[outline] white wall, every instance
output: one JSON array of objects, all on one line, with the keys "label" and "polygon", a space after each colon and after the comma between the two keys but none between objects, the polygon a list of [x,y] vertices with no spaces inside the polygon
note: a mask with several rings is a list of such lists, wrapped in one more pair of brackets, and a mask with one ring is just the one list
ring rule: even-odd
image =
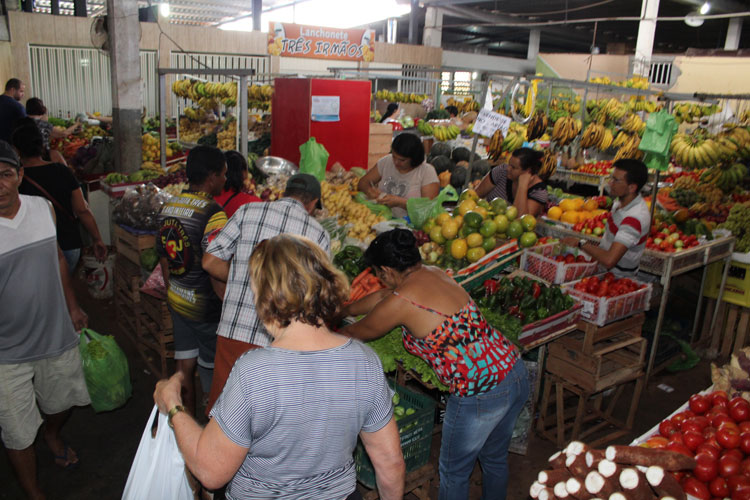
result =
[{"label": "white wall", "polygon": [[493,56],[463,52],[443,50],[442,61],[442,67],[448,67],[465,68],[480,71],[497,71],[526,73],[535,71],[536,65],[536,60],[531,60]]}]

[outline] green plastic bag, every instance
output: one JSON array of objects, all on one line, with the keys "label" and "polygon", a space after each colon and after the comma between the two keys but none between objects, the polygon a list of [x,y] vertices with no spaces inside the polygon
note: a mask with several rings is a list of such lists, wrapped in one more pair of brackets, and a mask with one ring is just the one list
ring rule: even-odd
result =
[{"label": "green plastic bag", "polygon": [[85,380],[93,409],[97,412],[109,411],[121,407],[128,400],[132,393],[132,389],[127,358],[112,336],[101,335],[90,329],[82,329],[79,339],[79,348]]},{"label": "green plastic bag", "polygon": [[407,213],[412,225],[416,228],[421,229],[428,219],[436,216],[445,211],[442,205],[445,202],[458,200],[458,194],[453,186],[449,185],[440,191],[440,192],[434,199],[424,198],[412,198],[407,200]]},{"label": "green plastic bag", "polygon": [[660,111],[650,114],[646,122],[646,127],[638,147],[642,151],[665,157],[669,156],[672,138],[679,128],[674,116],[664,111]]},{"label": "green plastic bag", "polygon": [[310,139],[299,147],[301,155],[300,162],[300,173],[306,173],[314,176],[320,181],[325,180],[325,175],[329,154],[325,147],[317,142],[315,137],[310,137]]},{"label": "green plastic bag", "polygon": [[353,198],[355,202],[360,203],[366,206],[376,215],[381,216],[388,220],[393,219],[391,208],[385,205],[379,204],[367,199],[366,195],[362,192],[358,192]]}]

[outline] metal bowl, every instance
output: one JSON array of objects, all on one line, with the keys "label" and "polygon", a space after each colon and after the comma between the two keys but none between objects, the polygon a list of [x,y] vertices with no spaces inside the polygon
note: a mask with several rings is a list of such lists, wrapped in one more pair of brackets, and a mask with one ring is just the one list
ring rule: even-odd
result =
[{"label": "metal bowl", "polygon": [[292,175],[297,173],[299,169],[295,164],[283,158],[271,156],[259,157],[255,162],[255,166],[263,173],[270,176],[271,175],[283,174]]}]

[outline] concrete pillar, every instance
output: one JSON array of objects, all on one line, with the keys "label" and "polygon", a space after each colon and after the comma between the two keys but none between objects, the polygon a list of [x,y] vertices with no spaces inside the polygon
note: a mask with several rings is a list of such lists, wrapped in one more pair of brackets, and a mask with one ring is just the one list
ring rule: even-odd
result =
[{"label": "concrete pillar", "polygon": [[252,0],[252,5],[253,27],[253,31],[261,31],[261,26],[262,4],[262,0]]},{"label": "concrete pillar", "polygon": [[534,61],[536,60],[539,53],[541,30],[537,29],[534,29],[529,31],[529,40],[527,52],[527,60]]},{"label": "concrete pillar", "polygon": [[141,169],[141,122],[142,102],[139,45],[133,41],[139,39],[140,29],[137,2],[123,2],[119,0],[107,0],[107,5],[110,42],[110,62],[112,93],[113,123],[115,168],[118,172],[131,173]]},{"label": "concrete pillar", "polygon": [[653,49],[655,31],[656,27],[656,19],[658,14],[659,4],[659,0],[642,0],[641,20],[639,25],[634,62],[633,73],[635,75],[648,76]]},{"label": "concrete pillar", "polygon": [[741,34],[742,29],[743,19],[738,17],[739,18],[731,18],[729,22],[727,34],[726,36],[724,50],[738,50]]},{"label": "concrete pillar", "polygon": [[50,3],[51,9],[51,14],[54,15],[60,15],[59,4],[59,0],[51,0],[51,5]]},{"label": "concrete pillar", "polygon": [[425,17],[425,24],[423,34],[423,46],[437,47],[441,47],[441,41],[443,18],[443,12],[441,9],[434,7],[427,7]]},{"label": "concrete pillar", "polygon": [[414,45],[418,43],[417,31],[418,27],[418,12],[419,4],[418,0],[411,0],[411,7],[409,21],[409,27],[408,44]]},{"label": "concrete pillar", "polygon": [[386,43],[393,44],[397,43],[397,30],[398,22],[397,18],[387,18],[386,35]]},{"label": "concrete pillar", "polygon": [[74,17],[87,17],[87,5],[86,0],[73,0],[74,6]]}]

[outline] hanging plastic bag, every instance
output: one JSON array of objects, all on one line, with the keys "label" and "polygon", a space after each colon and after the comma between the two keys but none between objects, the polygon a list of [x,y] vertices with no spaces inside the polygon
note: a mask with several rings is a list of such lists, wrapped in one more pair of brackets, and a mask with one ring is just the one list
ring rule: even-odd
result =
[{"label": "hanging plastic bag", "polygon": [[[158,412],[158,407],[154,406],[144,431],[130,470],[123,494],[122,500],[193,500],[194,496],[189,484],[185,471],[185,462],[178,448],[174,432],[169,428],[167,416]],[[158,413],[158,421],[156,435],[152,436],[152,422]]]},{"label": "hanging plastic bag", "polygon": [[329,153],[323,145],[316,142],[315,137],[310,137],[310,139],[299,147],[301,155],[299,172],[312,175],[320,181],[325,180],[326,165],[329,157]]},{"label": "hanging plastic bag", "polygon": [[93,408],[96,412],[109,411],[121,407],[130,398],[132,391],[127,358],[112,336],[101,335],[90,329],[84,328],[79,336],[79,349],[85,379]]},{"label": "hanging plastic bag", "polygon": [[442,205],[445,202],[458,200],[458,195],[454,187],[450,185],[441,190],[439,194],[434,199],[424,198],[412,198],[407,200],[407,211],[409,219],[415,228],[421,229],[428,219],[436,216],[445,211]]},{"label": "hanging plastic bag", "polygon": [[355,202],[360,203],[366,206],[372,212],[376,215],[381,216],[388,220],[392,219],[393,217],[390,207],[375,202],[367,199],[366,195],[362,192],[358,192],[353,198]]}]

